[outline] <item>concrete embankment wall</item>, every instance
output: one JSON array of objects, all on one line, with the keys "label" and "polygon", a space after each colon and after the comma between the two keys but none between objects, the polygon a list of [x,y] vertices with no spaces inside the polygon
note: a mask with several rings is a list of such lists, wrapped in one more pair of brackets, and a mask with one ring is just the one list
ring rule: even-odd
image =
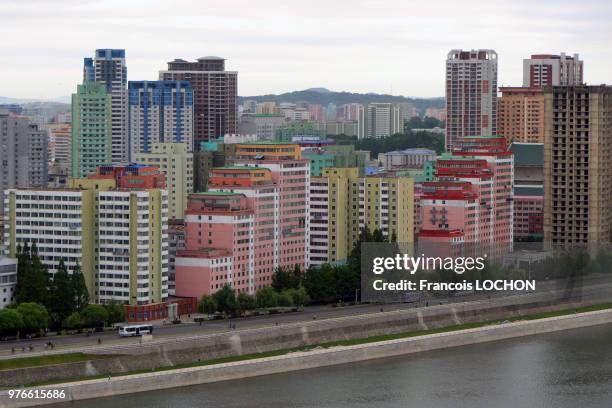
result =
[{"label": "concrete embankment wall", "polygon": [[[250,354],[343,340],[357,339],[380,335],[430,329],[465,323],[489,321],[515,316],[600,303],[603,299],[591,293],[586,302],[583,297],[566,299],[561,303],[558,298],[552,299],[545,294],[534,294],[517,297],[493,299],[489,301],[479,301],[403,310],[289,324],[256,329],[239,330],[210,335],[199,335],[181,339],[161,340],[135,345],[103,348],[90,352],[113,355],[108,358],[65,364],[0,371],[0,386],[12,386],[98,375],[127,372],[201,361],[236,355]],[[601,294],[609,299],[609,291]]]},{"label": "concrete embankment wall", "polygon": [[[135,375],[118,378],[92,380],[40,388],[64,390],[66,396],[62,401],[73,401],[155,390],[244,378],[375,359],[392,357],[424,351],[461,346],[570,329],[612,323],[612,310],[606,310],[544,319],[501,324],[466,330],[345,347],[339,347],[287,354],[287,355],[210,366],[198,367]],[[21,401],[9,400],[6,391],[0,393],[0,407],[24,407],[42,405],[47,401],[39,400]]]}]

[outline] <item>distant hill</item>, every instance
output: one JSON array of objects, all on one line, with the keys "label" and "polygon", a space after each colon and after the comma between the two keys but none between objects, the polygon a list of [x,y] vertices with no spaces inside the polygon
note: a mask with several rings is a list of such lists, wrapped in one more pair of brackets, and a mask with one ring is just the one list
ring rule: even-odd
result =
[{"label": "distant hill", "polygon": [[33,99],[27,99],[15,98],[0,96],[0,104],[22,104],[34,102],[36,102],[39,100]]},{"label": "distant hill", "polygon": [[368,93],[363,94],[361,93],[341,92],[331,91],[325,88],[311,88],[304,90],[285,93],[277,95],[273,94],[250,96],[243,96],[238,98],[240,103],[247,99],[255,100],[259,102],[268,101],[273,101],[277,103],[286,102],[296,103],[297,102],[304,102],[315,103],[325,105],[332,103],[338,105],[350,103],[360,103],[365,104],[379,102],[392,102],[396,103],[403,102],[411,102],[421,111],[429,107],[443,108],[445,105],[445,98],[441,97],[433,98],[416,98],[384,94]]},{"label": "distant hill", "polygon": [[54,103],[71,104],[71,96],[65,96],[49,99],[48,100],[42,99],[36,99],[14,98],[10,97],[0,96],[0,104],[17,104],[21,105],[29,103]]}]

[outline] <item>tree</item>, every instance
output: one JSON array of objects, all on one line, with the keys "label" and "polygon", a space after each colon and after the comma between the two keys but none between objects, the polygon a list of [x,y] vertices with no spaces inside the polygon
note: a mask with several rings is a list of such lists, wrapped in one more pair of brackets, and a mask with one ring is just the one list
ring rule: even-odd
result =
[{"label": "tree", "polygon": [[71,279],[68,273],[63,259],[60,259],[57,270],[50,285],[49,292],[49,297],[50,301],[48,303],[49,311],[52,322],[56,325],[60,324],[75,310],[71,287]]},{"label": "tree", "polygon": [[69,329],[79,329],[83,327],[84,327],[84,321],[80,313],[78,312],[74,312],[68,316],[62,323],[62,327]]},{"label": "tree", "polygon": [[23,328],[26,333],[36,333],[48,327],[49,317],[47,310],[44,306],[36,303],[26,302],[27,303],[22,303],[18,306],[17,311],[20,314],[23,321]]},{"label": "tree", "polygon": [[31,297],[30,302],[39,302],[48,305],[51,300],[48,297],[47,290],[49,286],[49,275],[47,267],[42,263],[38,255],[38,251],[36,243],[33,243],[31,249],[31,271],[32,275],[31,290]]},{"label": "tree", "polygon": [[318,267],[311,267],[307,269],[304,280],[304,286],[313,302],[322,303],[326,303],[335,301],[335,290],[334,286],[335,282],[333,276],[332,266],[328,264],[324,264]]},{"label": "tree", "polygon": [[123,305],[113,300],[111,303],[104,305],[105,310],[106,309],[108,316],[107,324],[111,327],[113,324],[125,321],[125,309]]},{"label": "tree", "polygon": [[198,304],[198,311],[199,313],[208,314],[214,314],[217,310],[217,306],[216,302],[212,296],[208,295],[203,295],[199,303]]},{"label": "tree", "polygon": [[284,291],[278,295],[278,304],[279,306],[288,307],[293,305],[293,298],[291,293],[291,289]]},{"label": "tree", "polygon": [[0,310],[0,334],[4,336],[17,334],[21,330],[23,326],[23,321],[22,317],[19,312],[15,309],[7,309],[9,308]]},{"label": "tree", "polygon": [[302,278],[302,271],[299,265],[295,265],[294,269],[292,270],[288,268],[277,267],[273,276],[272,287],[279,293],[287,289],[296,289],[300,285]]},{"label": "tree", "polygon": [[84,277],[79,264],[77,263],[75,267],[71,276],[70,284],[71,288],[71,292],[74,299],[74,310],[80,311],[84,309],[89,303],[89,293],[86,286]]},{"label": "tree", "polygon": [[238,308],[241,312],[255,309],[257,306],[256,302],[255,297],[245,292],[242,292],[238,294]]},{"label": "tree", "polygon": [[100,305],[94,304],[90,304],[85,307],[81,313],[85,326],[95,328],[99,327],[103,327],[106,321],[108,321],[108,313],[104,307]]},{"label": "tree", "polygon": [[256,299],[257,307],[261,308],[265,308],[274,307],[278,306],[278,293],[271,287],[266,287],[259,289],[256,293]]},{"label": "tree", "polygon": [[[435,151],[441,154],[445,149],[445,144],[444,135],[442,134],[424,130],[413,130],[412,124],[408,126],[403,133],[398,133],[382,139],[372,138],[357,139],[356,137],[338,136],[330,136],[338,145],[354,145],[356,150],[370,150],[372,157],[377,157],[379,153],[412,148],[427,148]],[[414,127],[418,129],[425,129],[424,125]]]},{"label": "tree", "polygon": [[214,293],[213,297],[217,305],[217,309],[221,312],[230,315],[234,315],[238,308],[238,304],[236,299],[235,290],[230,286],[226,284],[222,289]]},{"label": "tree", "polygon": [[17,250],[18,268],[17,280],[15,296],[17,303],[39,302],[44,303],[47,301],[46,291],[48,284],[48,273],[46,267],[40,262],[36,245],[34,243],[31,248],[26,241],[23,247],[18,246]]},{"label": "tree", "polygon": [[310,301],[310,298],[306,290],[303,286],[300,286],[299,288],[292,291],[291,293],[294,305],[300,307],[307,305]]},{"label": "tree", "polygon": [[30,259],[30,249],[28,243],[26,242],[23,247],[19,243],[17,246],[17,258],[18,262],[17,277],[15,296],[17,303],[29,301],[31,297],[30,292],[31,292],[30,287],[31,264]]}]

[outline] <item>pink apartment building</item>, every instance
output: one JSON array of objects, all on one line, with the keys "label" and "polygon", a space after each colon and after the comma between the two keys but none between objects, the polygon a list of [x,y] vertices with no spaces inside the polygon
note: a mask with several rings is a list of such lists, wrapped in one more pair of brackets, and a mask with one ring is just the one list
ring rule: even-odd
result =
[{"label": "pink apartment building", "polygon": [[506,150],[505,140],[500,137],[467,137],[456,139],[453,153],[440,156],[436,164],[436,180],[423,183],[420,204],[421,228],[419,232],[419,245],[426,246],[430,243],[445,242],[451,244],[462,242],[477,252],[498,256],[511,250],[513,239],[513,154]]},{"label": "pink apartment building", "polygon": [[[239,165],[210,169],[208,192],[190,195],[185,222],[186,250],[177,252],[176,265],[176,293],[180,296],[200,296],[213,293],[228,283],[239,292],[253,293],[263,287],[270,285],[276,267],[307,266],[308,210],[309,162],[300,158],[295,160],[289,157],[266,159],[266,154],[256,154],[252,159],[243,154],[238,146],[235,160]],[[287,150],[284,145],[274,150],[278,152]],[[269,148],[272,144],[264,144]]]}]

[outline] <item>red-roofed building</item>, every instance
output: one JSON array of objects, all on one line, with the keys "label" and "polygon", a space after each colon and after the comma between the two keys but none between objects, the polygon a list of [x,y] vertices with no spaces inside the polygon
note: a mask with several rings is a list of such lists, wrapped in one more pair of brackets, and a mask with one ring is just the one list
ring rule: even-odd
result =
[{"label": "red-roofed building", "polygon": [[501,137],[466,137],[455,139],[454,153],[441,155],[436,162],[435,180],[423,182],[420,200],[420,217],[421,223],[418,239],[420,245],[425,247],[429,243],[467,244],[481,255],[485,253],[495,256],[511,251],[513,239],[513,153],[507,151],[505,139]]}]

